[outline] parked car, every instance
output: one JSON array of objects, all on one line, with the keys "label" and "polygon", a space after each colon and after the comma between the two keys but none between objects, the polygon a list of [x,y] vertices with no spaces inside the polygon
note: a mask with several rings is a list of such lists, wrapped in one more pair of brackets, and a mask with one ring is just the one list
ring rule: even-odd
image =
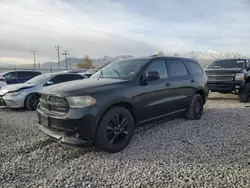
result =
[{"label": "parked car", "polygon": [[183,115],[192,120],[196,120],[200,119],[203,113],[203,107],[206,101],[208,95],[207,82],[207,76],[196,60],[183,58],[159,57],[147,57],[143,58],[134,58],[113,62],[101,69],[90,78],[83,81],[75,81],[74,84],[60,84],[42,89],[41,94],[40,102],[37,109],[40,130],[49,136],[57,139],[59,143],[84,147],[94,145],[101,150],[109,152],[117,152],[123,150],[130,142],[136,125],[140,124],[168,116]]},{"label": "parked car", "polygon": [[[35,110],[39,101],[39,97],[40,97],[39,93],[42,88],[46,86],[50,86],[52,85],[75,80],[84,79],[81,75],[69,73],[46,73],[33,78],[22,84],[14,84],[6,86],[1,89],[0,90],[0,106],[6,106],[10,108],[21,108],[25,107],[29,110]],[[64,83],[65,86],[71,83]]]},{"label": "parked car", "polygon": [[0,89],[4,86],[6,86],[7,85],[6,80],[4,77],[0,76]]},{"label": "parked car", "polygon": [[208,88],[211,92],[230,93],[238,94],[239,96],[239,100],[242,102],[249,102],[250,86],[250,60],[248,59],[226,59],[222,60],[218,60],[214,62],[205,70],[208,77]]},{"label": "parked car", "polygon": [[9,71],[7,72],[1,73],[0,76],[5,78],[8,85],[10,84],[14,84],[23,83],[41,74],[41,72],[35,71]]},{"label": "parked car", "polygon": [[84,75],[84,76],[88,78],[92,76],[92,75],[98,71],[98,69],[90,69],[92,70],[88,70],[82,74]]}]

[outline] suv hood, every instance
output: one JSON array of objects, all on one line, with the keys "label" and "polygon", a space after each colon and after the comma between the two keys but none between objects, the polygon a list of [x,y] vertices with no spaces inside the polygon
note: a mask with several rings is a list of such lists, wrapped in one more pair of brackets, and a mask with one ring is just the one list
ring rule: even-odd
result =
[{"label": "suv hood", "polygon": [[3,89],[0,89],[0,95],[3,95],[9,92],[11,92],[18,91],[18,90],[31,88],[36,86],[35,84],[31,84],[23,83],[21,84],[17,84],[7,85],[1,88]]},{"label": "suv hood", "polygon": [[67,82],[50,86],[43,88],[40,93],[63,96],[78,96],[83,94],[86,93],[96,92],[102,90],[121,87],[124,84],[128,82],[128,80],[114,79],[103,78],[99,79],[94,79],[88,78],[90,79],[79,80]]},{"label": "suv hood", "polygon": [[243,69],[241,68],[218,68],[214,69],[212,68],[208,68],[210,69],[205,69],[205,72],[208,73],[237,73],[242,72]]}]

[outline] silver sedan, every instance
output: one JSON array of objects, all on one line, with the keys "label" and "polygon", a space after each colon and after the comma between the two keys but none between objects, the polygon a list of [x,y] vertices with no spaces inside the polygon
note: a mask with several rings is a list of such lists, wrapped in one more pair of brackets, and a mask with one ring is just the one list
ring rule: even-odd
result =
[{"label": "silver sedan", "polygon": [[86,78],[78,74],[68,73],[64,73],[60,72],[62,73],[48,73],[37,76],[30,80],[24,83],[20,84],[14,84],[5,86],[0,89],[0,107],[18,108],[22,108],[24,107],[28,109],[29,110],[35,110],[39,102],[39,97],[40,97],[39,93],[42,88],[48,86],[61,83],[76,80],[82,79]]}]

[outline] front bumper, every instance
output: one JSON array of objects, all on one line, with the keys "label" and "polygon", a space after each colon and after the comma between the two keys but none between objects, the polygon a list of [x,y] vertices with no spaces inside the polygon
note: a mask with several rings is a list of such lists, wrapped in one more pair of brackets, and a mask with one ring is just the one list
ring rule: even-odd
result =
[{"label": "front bumper", "polygon": [[59,131],[55,129],[54,130],[43,125],[39,125],[39,128],[43,133],[57,141],[58,143],[72,146],[77,147],[88,147],[92,146],[92,140],[85,140],[77,138],[74,134],[66,134],[65,132],[61,131]]},{"label": "front bumper", "polygon": [[210,81],[209,83],[208,81],[208,89],[213,92],[224,92],[241,91],[245,86],[245,81],[231,81],[223,82],[219,81],[221,82]]},{"label": "front bumper", "polygon": [[[96,131],[96,121],[95,117],[87,113],[83,114],[81,114],[81,117],[74,117],[77,113],[75,108],[72,113],[72,110],[66,115],[62,117],[49,115],[44,113],[39,107],[37,110],[38,121],[40,125],[39,124],[39,129],[44,133],[49,136],[58,141],[59,143],[78,147],[88,147],[92,145]],[[83,110],[79,109],[78,112]],[[72,115],[70,114],[74,114],[74,116]]]},{"label": "front bumper", "polygon": [[5,95],[0,99],[5,103],[7,107],[12,108],[22,108],[26,105],[24,105],[25,98],[26,96],[22,94],[20,94],[16,96],[11,96]]}]

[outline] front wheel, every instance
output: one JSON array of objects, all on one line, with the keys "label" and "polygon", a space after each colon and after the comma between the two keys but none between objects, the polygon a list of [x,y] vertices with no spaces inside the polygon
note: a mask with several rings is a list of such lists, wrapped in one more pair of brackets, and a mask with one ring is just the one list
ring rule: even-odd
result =
[{"label": "front wheel", "polygon": [[25,101],[25,107],[29,110],[31,111],[36,110],[37,107],[39,102],[39,95],[37,94],[32,94],[28,96]]},{"label": "front wheel", "polygon": [[99,126],[96,135],[95,142],[95,146],[99,149],[108,152],[113,153],[118,152],[122,150],[127,147],[127,146],[130,142],[131,141],[134,130],[134,120],[132,114],[126,109],[122,107],[113,107],[107,111],[101,120],[98,126]]},{"label": "front wheel", "polygon": [[198,94],[194,94],[192,99],[191,104],[186,115],[187,119],[192,120],[196,120],[200,119],[203,113],[204,106],[204,102],[202,96]]}]

